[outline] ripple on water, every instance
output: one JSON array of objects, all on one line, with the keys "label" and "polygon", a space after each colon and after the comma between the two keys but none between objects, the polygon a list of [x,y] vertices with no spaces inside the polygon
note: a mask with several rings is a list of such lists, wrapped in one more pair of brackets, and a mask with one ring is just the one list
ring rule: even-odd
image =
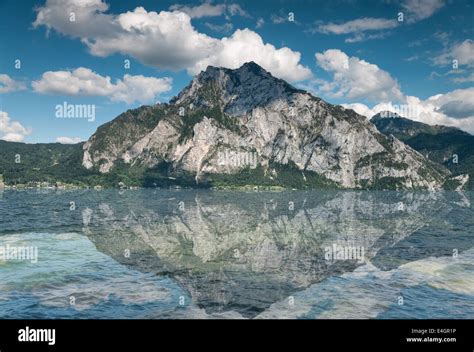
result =
[{"label": "ripple on water", "polygon": [[[168,279],[138,272],[119,264],[109,257],[97,251],[91,242],[85,236],[75,233],[50,234],[46,233],[28,233],[1,236],[0,244],[14,246],[25,245],[38,247],[39,259],[36,264],[21,262],[5,262],[0,268],[1,283],[0,318],[21,318],[86,317],[94,318],[142,317],[145,307],[165,312],[174,310],[180,296],[185,294],[175,283]],[[70,304],[74,297],[74,305]]]}]

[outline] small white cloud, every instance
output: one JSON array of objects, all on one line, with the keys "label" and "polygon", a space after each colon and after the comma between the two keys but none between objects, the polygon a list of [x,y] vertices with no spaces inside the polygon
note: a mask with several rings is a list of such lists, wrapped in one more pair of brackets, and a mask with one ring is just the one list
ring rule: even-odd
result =
[{"label": "small white cloud", "polygon": [[433,38],[440,42],[445,48],[449,43],[450,41],[450,33],[443,31],[442,31],[439,30],[434,33],[433,34]]},{"label": "small white cloud", "polygon": [[126,74],[122,80],[118,80],[113,84],[109,76],[102,76],[87,68],[80,67],[72,71],[50,71],[43,73],[40,80],[32,82],[32,86],[35,92],[43,94],[55,94],[76,96],[99,96],[108,97],[114,101],[122,101],[130,104],[136,101],[144,103],[155,100],[160,94],[170,91],[172,82],[171,78],[165,78],[145,77],[141,75],[134,76]]},{"label": "small white cloud", "polygon": [[118,80],[115,86],[116,86],[111,96],[111,100],[123,101],[129,104],[135,101],[144,102],[149,102],[155,100],[161,94],[170,91],[172,87],[172,78],[162,78],[146,77],[142,75],[137,75],[133,76],[128,74],[123,77],[123,80]]},{"label": "small white cloud", "polygon": [[17,81],[14,80],[6,74],[0,74],[0,94],[10,93],[12,92],[26,89],[26,85],[24,83]]},{"label": "small white cloud", "polygon": [[369,119],[374,115],[373,110],[368,107],[367,105],[360,103],[351,103],[349,104],[341,104],[344,108],[353,110],[357,113],[363,116],[365,116]]},{"label": "small white cloud", "polygon": [[345,39],[345,43],[353,43],[375,39],[381,39],[385,37],[390,33],[389,30],[394,28],[399,25],[398,21],[394,19],[376,18],[365,17],[341,23],[319,23],[309,31],[312,33],[319,33],[341,35],[352,35]]},{"label": "small white cloud", "polygon": [[230,16],[234,16],[238,15],[244,17],[251,17],[248,12],[243,9],[239,4],[233,3],[227,5],[227,11]]},{"label": "small white cloud", "polygon": [[389,33],[390,32],[381,32],[379,33],[371,34],[361,33],[357,33],[352,36],[345,39],[346,44],[347,43],[353,43],[376,39],[382,39],[386,37]]},{"label": "small white cloud", "polygon": [[1,139],[5,141],[14,142],[21,142],[23,141],[25,136],[19,133],[8,133],[6,134],[0,138]]},{"label": "small white cloud", "polygon": [[7,141],[16,142],[22,142],[26,136],[31,133],[31,129],[24,127],[21,123],[16,121],[12,121],[7,112],[3,111],[0,111],[0,139]]},{"label": "small white cloud", "polygon": [[84,141],[80,138],[76,137],[66,137],[62,136],[64,137],[58,137],[56,138],[56,142],[63,144],[76,144],[82,142],[80,141]]},{"label": "small white cloud", "polygon": [[221,25],[218,25],[206,22],[205,25],[207,27],[212,30],[216,32],[225,33],[231,32],[233,29],[233,24],[229,22],[225,23]]},{"label": "small white cloud", "polygon": [[397,81],[387,72],[379,68],[377,65],[369,63],[356,57],[350,57],[339,49],[329,49],[322,53],[316,53],[315,57],[318,65],[326,71],[333,74],[333,82],[327,82],[320,87],[321,92],[336,97],[343,97],[354,100],[359,99],[365,99],[375,101],[400,101],[404,99]]},{"label": "small white cloud", "polygon": [[459,66],[465,65],[469,67],[474,67],[474,41],[470,39],[467,39],[462,42],[453,44],[452,46],[447,48],[439,55],[433,58],[433,64],[441,66],[453,65],[453,60],[457,60]]},{"label": "small white cloud", "polygon": [[265,20],[264,19],[260,17],[260,19],[259,17],[256,23],[256,27],[257,29],[263,27],[265,23]]},{"label": "small white cloud", "polygon": [[452,81],[456,83],[463,83],[470,82],[474,82],[474,73],[471,73],[470,75],[462,77],[458,77],[452,78]]},{"label": "small white cloud", "polygon": [[402,60],[409,62],[415,61],[420,59],[419,55],[413,55],[408,57]]},{"label": "small white cloud", "polygon": [[280,24],[288,22],[288,17],[285,17],[280,15],[272,14],[270,18],[272,22],[272,23],[276,24]]},{"label": "small white cloud", "polygon": [[278,24],[289,23],[297,25],[301,25],[301,23],[295,18],[295,14],[294,12],[290,12],[286,13],[282,10],[278,12],[280,13],[278,14],[272,14],[270,17],[271,22],[274,24]]},{"label": "small white cloud", "polygon": [[367,31],[390,29],[394,28],[398,26],[398,21],[394,19],[374,18],[369,18],[367,17],[354,20],[339,24],[331,23],[323,24],[319,24],[314,30],[314,31],[327,34],[336,34],[338,35],[354,33],[359,33]]},{"label": "small white cloud", "polygon": [[175,11],[179,11],[185,13],[192,18],[215,17],[223,15],[226,8],[226,4],[218,4],[214,5],[209,2],[207,2],[200,5],[194,7],[178,4],[170,6],[170,10]]},{"label": "small white cloud", "polygon": [[178,4],[173,5],[168,8],[172,11],[178,11],[182,12],[186,14],[192,18],[215,17],[224,15],[229,16],[235,16],[237,15],[245,17],[249,16],[247,12],[239,5],[234,3],[230,4],[213,4],[209,1],[204,2],[204,3],[197,6],[190,6]]},{"label": "small white cloud", "polygon": [[419,21],[427,18],[431,16],[445,5],[444,0],[404,0],[401,5],[402,9],[407,13],[407,22],[411,23]]}]

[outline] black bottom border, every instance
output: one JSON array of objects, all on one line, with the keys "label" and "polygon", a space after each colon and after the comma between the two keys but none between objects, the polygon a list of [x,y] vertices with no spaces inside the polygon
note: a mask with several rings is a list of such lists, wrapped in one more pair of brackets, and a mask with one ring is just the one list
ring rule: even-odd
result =
[{"label": "black bottom border", "polygon": [[[262,346],[266,350],[274,346],[279,349],[286,345],[295,351],[297,347],[328,350],[378,348],[390,350],[415,351],[425,350],[434,351],[474,351],[474,320],[314,320],[292,321],[265,321],[261,320],[247,321],[197,320],[0,320],[0,352],[19,351],[43,351],[89,350],[101,348],[108,350],[114,349],[149,350],[151,345],[156,350],[190,347],[194,348],[213,347],[221,349]],[[20,341],[29,333],[32,339],[43,337],[43,341]],[[54,329],[54,345],[50,343],[52,339],[52,332],[43,329]]]}]

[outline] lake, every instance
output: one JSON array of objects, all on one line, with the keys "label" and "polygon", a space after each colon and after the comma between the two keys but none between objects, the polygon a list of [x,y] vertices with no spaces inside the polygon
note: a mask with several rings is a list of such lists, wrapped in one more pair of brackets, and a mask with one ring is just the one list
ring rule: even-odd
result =
[{"label": "lake", "polygon": [[474,192],[315,191],[255,192],[144,189],[137,190],[0,190],[0,318],[290,318],[307,319],[360,318],[364,319],[435,318],[459,319],[474,318]]}]

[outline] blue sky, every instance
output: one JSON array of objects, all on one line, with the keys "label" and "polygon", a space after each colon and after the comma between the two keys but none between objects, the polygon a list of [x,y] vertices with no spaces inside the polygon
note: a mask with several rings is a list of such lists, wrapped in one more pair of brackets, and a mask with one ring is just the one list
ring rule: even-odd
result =
[{"label": "blue sky", "polygon": [[[254,60],[275,75],[309,91],[332,103],[341,104],[369,117],[378,111],[389,108],[414,112],[410,118],[432,124],[436,123],[456,126],[474,133],[474,44],[473,40],[474,6],[471,1],[426,0],[374,1],[215,1],[211,2],[70,0],[0,0],[0,139],[30,142],[67,142],[85,140],[101,125],[128,109],[158,101],[166,102],[188,84],[194,75],[209,64],[235,68],[247,61]],[[95,119],[60,119],[55,115],[57,104],[71,103],[95,105]],[[130,68],[125,68],[125,60],[130,60]]]}]

